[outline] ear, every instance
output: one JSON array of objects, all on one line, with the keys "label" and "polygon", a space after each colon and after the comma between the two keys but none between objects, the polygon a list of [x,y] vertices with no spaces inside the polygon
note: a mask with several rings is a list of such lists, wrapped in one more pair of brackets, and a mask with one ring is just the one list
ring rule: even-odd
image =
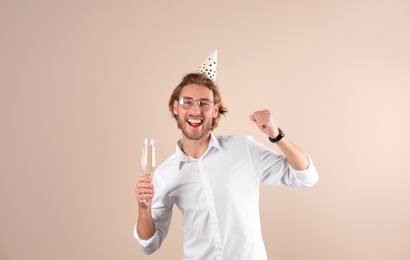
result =
[{"label": "ear", "polygon": [[217,118],[217,117],[219,114],[219,110],[220,104],[219,103],[214,106],[213,114],[213,118]]},{"label": "ear", "polygon": [[174,115],[178,115],[178,101],[176,100],[174,100],[173,105],[173,113]]}]

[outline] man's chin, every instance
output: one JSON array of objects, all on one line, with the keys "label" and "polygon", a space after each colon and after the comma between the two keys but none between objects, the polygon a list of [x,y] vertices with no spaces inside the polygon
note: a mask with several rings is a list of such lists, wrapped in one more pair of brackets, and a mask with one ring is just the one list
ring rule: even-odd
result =
[{"label": "man's chin", "polygon": [[195,140],[199,140],[206,136],[206,133],[202,133],[194,134],[184,133],[184,135],[187,139],[197,141]]},{"label": "man's chin", "polygon": [[203,138],[209,134],[209,130],[208,132],[203,130],[201,130],[197,132],[190,131],[185,129],[183,129],[182,132],[185,137],[190,140],[199,140]]}]

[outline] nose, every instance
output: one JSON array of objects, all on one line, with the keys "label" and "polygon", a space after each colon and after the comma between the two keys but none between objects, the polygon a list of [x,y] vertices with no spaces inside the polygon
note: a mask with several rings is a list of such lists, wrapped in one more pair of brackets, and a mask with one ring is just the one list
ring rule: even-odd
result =
[{"label": "nose", "polygon": [[199,106],[199,101],[197,100],[195,100],[193,106],[192,105],[191,110],[196,114],[200,114],[201,112],[201,110]]}]

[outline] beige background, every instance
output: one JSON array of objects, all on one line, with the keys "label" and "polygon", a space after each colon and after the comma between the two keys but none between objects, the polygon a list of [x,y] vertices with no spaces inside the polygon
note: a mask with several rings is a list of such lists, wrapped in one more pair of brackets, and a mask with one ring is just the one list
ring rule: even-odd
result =
[{"label": "beige background", "polygon": [[0,0],[0,113],[1,117],[0,140],[0,259],[182,259],[181,215],[176,211],[169,236],[161,250],[147,258],[140,252],[132,236],[132,231],[137,215],[134,187],[138,175],[142,174],[140,166],[140,151],[143,138],[150,136],[156,139],[159,162],[171,154],[180,135],[167,110],[167,102],[173,88],[185,73],[195,70],[213,49],[219,49],[218,80],[224,100],[230,111],[214,133],[219,134],[248,134],[268,145],[266,138],[247,118],[254,110],[270,108],[287,136],[313,158],[320,174],[320,182],[313,189],[297,189],[262,186],[261,211],[264,238],[270,259],[349,259],[410,259],[410,171],[408,166],[410,141],[410,2],[405,0],[347,1],[134,1],[22,1]]}]

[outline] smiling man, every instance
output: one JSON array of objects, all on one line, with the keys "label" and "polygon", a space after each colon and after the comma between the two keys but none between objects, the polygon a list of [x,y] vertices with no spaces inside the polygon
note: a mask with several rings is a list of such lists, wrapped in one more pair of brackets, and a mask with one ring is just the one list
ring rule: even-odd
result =
[{"label": "smiling man", "polygon": [[[140,177],[135,191],[139,210],[137,223],[134,234],[143,252],[149,254],[159,249],[167,234],[170,226],[173,206],[175,205],[181,210],[184,220],[184,259],[230,259],[259,260],[268,259],[262,237],[259,215],[259,183],[284,186],[309,187],[318,182],[318,175],[311,159],[285,137],[283,133],[278,127],[269,110],[262,110],[253,113],[250,118],[267,137],[281,149],[283,155],[279,154],[248,136],[216,136],[211,132],[217,127],[220,117],[228,111],[224,106],[216,82],[216,53],[215,51],[201,67],[205,70],[187,74],[173,92],[169,102],[169,109],[182,133],[182,137],[177,143],[176,152],[159,166],[152,179],[144,176]],[[207,66],[213,66],[210,73]]]}]

